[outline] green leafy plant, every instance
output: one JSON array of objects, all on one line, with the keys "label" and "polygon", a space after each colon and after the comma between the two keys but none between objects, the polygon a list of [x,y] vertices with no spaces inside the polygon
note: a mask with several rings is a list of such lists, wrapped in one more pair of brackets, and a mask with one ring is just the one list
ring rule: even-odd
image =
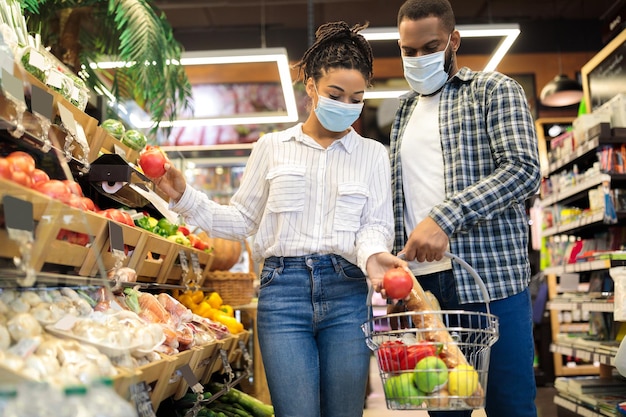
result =
[{"label": "green leafy plant", "polygon": [[[155,123],[153,131],[158,128],[157,124],[162,121],[175,119],[180,111],[191,106],[191,86],[183,66],[178,64],[182,53],[182,47],[175,39],[170,25],[162,12],[145,0],[20,0],[29,31],[40,34],[43,45],[49,47],[52,53],[73,71],[81,74],[90,88],[110,91],[116,99],[132,99],[145,109]],[[107,70],[95,68],[91,64],[104,61],[117,61],[127,63],[124,67]]]}]

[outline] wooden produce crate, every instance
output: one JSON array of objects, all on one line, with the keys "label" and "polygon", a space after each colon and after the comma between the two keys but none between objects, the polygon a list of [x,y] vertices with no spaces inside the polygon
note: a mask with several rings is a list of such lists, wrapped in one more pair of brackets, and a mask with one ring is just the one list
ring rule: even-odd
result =
[{"label": "wooden produce crate", "polygon": [[[232,351],[236,348],[236,344],[237,338],[232,335],[220,340],[221,344],[218,351],[225,351],[228,358]],[[207,368],[207,373],[202,379],[208,381],[211,377],[212,374],[219,371],[223,371],[224,364],[221,358],[221,353],[218,353],[218,355],[212,366]]]},{"label": "wooden produce crate", "polygon": [[[165,278],[163,282],[159,281],[159,283],[165,283],[177,285],[184,285],[188,282],[195,282],[197,286],[202,286],[204,280],[213,260],[213,254],[175,243],[177,250],[177,254],[171,269]],[[191,255],[197,256],[201,272],[199,277],[196,278],[192,265]],[[184,277],[183,270],[180,263],[180,254],[181,250],[185,254],[188,265],[188,272]]]},{"label": "wooden produce crate", "polygon": [[[105,272],[107,272],[115,266],[116,260],[111,251],[110,246],[111,245],[108,230],[104,230],[106,231],[95,237],[93,244],[96,250],[86,258],[79,272],[79,275],[88,276],[95,276],[99,271],[98,256],[100,259]],[[122,230],[124,246],[128,251],[127,255],[122,261],[122,266],[128,266],[135,248],[139,245],[143,235],[147,232],[139,228],[117,223]]]},{"label": "wooden produce crate", "polygon": [[[198,381],[202,383],[202,379],[204,376],[208,367],[212,367],[215,361],[220,359],[218,357],[221,341],[215,341],[205,345],[199,346],[194,346],[191,350],[193,353],[191,360],[189,364],[192,371]],[[176,392],[174,395],[174,399],[180,399],[186,394],[190,387],[187,382],[183,379]]]},{"label": "wooden produce crate", "polygon": [[174,369],[174,358],[162,355],[162,359],[142,366],[137,369],[138,373],[138,380],[146,383],[150,389],[149,393],[153,408],[156,411],[162,400],[162,395],[168,383],[168,376],[171,375]]},{"label": "wooden produce crate", "polygon": [[248,350],[248,343],[251,336],[251,331],[245,330],[240,333],[232,336],[237,340],[233,347],[229,353],[228,360],[230,364],[236,364],[242,357],[243,352],[241,349],[241,342]]},{"label": "wooden produce crate", "polygon": [[178,245],[153,233],[147,231],[143,231],[129,262],[128,266],[137,272],[137,282],[160,283],[165,282],[168,275],[178,255]]},{"label": "wooden produce crate", "polygon": [[[99,249],[92,244],[86,246],[67,237],[67,233],[87,235],[92,242],[105,230],[108,222],[105,218],[94,213],[73,208],[50,198],[38,192],[8,181],[0,180],[0,196],[10,195],[33,203],[33,217],[36,223],[34,234],[34,240],[31,252],[31,265],[35,271],[40,271],[47,265],[57,265],[79,269],[89,256],[95,256]],[[0,257],[11,257],[19,255],[19,248],[17,244],[8,238],[8,233],[4,227],[0,231],[0,239],[3,243],[0,247]]]},{"label": "wooden produce crate", "polygon": [[130,387],[134,384],[141,380],[140,377],[141,373],[140,370],[123,368],[117,367],[118,374],[112,378],[113,382],[113,387],[117,394],[129,401],[131,397],[130,392]]},{"label": "wooden produce crate", "polygon": [[119,154],[128,162],[133,164],[137,164],[137,160],[139,155],[138,151],[132,149],[110,134],[104,129],[98,126],[94,129],[94,133],[90,141],[90,147],[94,149],[89,157],[93,157],[93,160],[97,159],[100,153]]},{"label": "wooden produce crate", "polygon": [[[179,370],[182,367],[189,364],[195,351],[191,349],[169,356],[168,358],[171,362],[171,368],[162,374],[160,379],[155,389],[155,396],[157,396],[159,404],[166,399],[173,396],[177,393],[179,386],[186,383]],[[158,405],[153,409],[158,410]]]}]

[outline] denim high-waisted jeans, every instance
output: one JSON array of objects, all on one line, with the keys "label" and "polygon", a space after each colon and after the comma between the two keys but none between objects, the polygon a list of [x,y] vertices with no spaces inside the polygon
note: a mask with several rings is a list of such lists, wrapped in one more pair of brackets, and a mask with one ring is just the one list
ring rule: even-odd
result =
[{"label": "denim high-waisted jeans", "polygon": [[365,343],[365,338],[360,326],[368,319],[366,278],[360,269],[337,255],[310,255],[299,257],[271,257],[265,260],[260,277],[260,287],[257,322],[258,336],[272,402],[276,417],[349,417],[362,416],[369,368],[370,352]]}]

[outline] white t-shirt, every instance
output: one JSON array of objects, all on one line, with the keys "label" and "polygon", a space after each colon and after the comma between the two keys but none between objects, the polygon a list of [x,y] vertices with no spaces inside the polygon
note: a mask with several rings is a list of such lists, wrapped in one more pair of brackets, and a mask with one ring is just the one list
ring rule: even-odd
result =
[{"label": "white t-shirt", "polygon": [[[402,140],[400,152],[402,167],[403,188],[405,196],[405,225],[408,236],[420,222],[427,217],[432,208],[443,201],[445,197],[444,171],[442,151],[439,130],[439,111],[440,93],[433,96],[420,97],[418,102],[407,123]],[[444,258],[440,261],[418,263],[415,260],[408,265],[415,275],[423,275],[451,269],[451,262],[449,258]]]}]

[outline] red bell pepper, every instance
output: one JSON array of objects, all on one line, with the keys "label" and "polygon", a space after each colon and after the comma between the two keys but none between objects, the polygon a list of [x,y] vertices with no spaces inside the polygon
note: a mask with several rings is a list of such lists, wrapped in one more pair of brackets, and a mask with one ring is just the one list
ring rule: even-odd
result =
[{"label": "red bell pepper", "polygon": [[384,341],[379,347],[377,352],[380,369],[384,372],[395,372],[401,370],[401,363],[403,363],[406,356],[406,346],[403,342],[396,340],[392,341]]},{"label": "red bell pepper", "polygon": [[401,364],[403,369],[409,370],[414,369],[416,365],[419,361],[425,357],[430,356],[437,356],[437,348],[435,344],[428,342],[423,341],[416,344],[407,346],[406,351],[406,360]]}]

